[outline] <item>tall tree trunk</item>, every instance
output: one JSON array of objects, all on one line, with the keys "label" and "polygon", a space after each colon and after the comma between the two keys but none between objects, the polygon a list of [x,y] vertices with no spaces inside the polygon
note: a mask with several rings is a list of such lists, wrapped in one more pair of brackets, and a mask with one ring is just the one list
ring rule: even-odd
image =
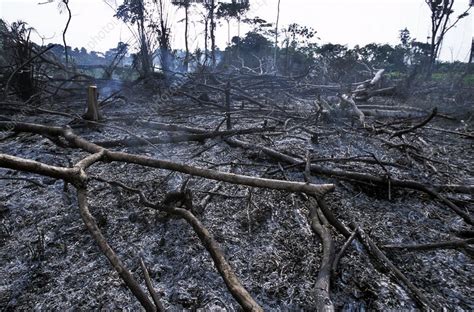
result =
[{"label": "tall tree trunk", "polygon": [[278,0],[277,15],[275,31],[275,39],[274,56],[273,65],[276,72],[277,64],[277,59],[278,41],[278,29],[279,25],[280,9],[280,0]]},{"label": "tall tree trunk", "polygon": [[62,0],[65,5],[68,12],[68,19],[65,27],[63,31],[63,39],[65,56],[65,60],[66,68],[68,67],[69,60],[67,48],[66,39],[66,33],[67,31],[72,18],[72,14],[69,5],[69,0]]},{"label": "tall tree trunk", "polygon": [[216,25],[215,20],[215,0],[211,0],[211,4],[209,13],[210,17],[210,24],[211,49],[211,56],[212,66],[215,67],[216,65],[216,57],[215,53],[216,51],[215,32]]},{"label": "tall tree trunk", "polygon": [[231,40],[230,35],[231,37],[230,33],[231,35],[230,28],[230,21],[227,17],[226,21],[227,23],[227,33],[228,37],[227,44],[228,48],[231,44]]},{"label": "tall tree trunk", "polygon": [[186,51],[184,63],[184,68],[185,72],[188,72],[189,57],[190,57],[188,40],[188,36],[189,18],[189,5],[187,4],[185,4],[185,49]]},{"label": "tall tree trunk", "polygon": [[141,60],[142,73],[144,77],[150,77],[152,70],[152,61],[150,60],[150,56],[148,44],[146,35],[145,30],[145,9],[144,5],[143,0],[140,0],[140,12],[139,17],[137,23],[140,40],[140,52],[139,52]]},{"label": "tall tree trunk", "polygon": [[206,65],[208,60],[208,54],[209,50],[208,47],[209,29],[209,22],[208,17],[205,17],[205,29],[204,34],[205,40],[204,45],[205,43],[204,60],[204,65]]},{"label": "tall tree trunk", "polygon": [[241,19],[239,15],[237,19],[238,21],[238,35],[237,33],[239,40],[237,42],[237,56],[240,57],[240,44],[241,28],[240,30],[241,23],[240,25]]},{"label": "tall tree trunk", "polygon": [[138,24],[140,40],[140,53],[141,57],[142,73],[145,77],[148,77],[151,73],[151,64],[150,64],[148,47],[144,26],[144,20],[143,15],[138,23]]},{"label": "tall tree trunk", "polygon": [[474,61],[474,36],[472,40],[471,51],[469,60],[469,64],[472,64]]}]

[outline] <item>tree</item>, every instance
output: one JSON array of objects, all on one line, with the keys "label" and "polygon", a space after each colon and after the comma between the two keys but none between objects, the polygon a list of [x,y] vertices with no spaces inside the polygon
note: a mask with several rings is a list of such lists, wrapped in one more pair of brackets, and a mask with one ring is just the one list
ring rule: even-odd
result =
[{"label": "tree", "polygon": [[424,0],[430,9],[431,13],[431,26],[430,49],[430,73],[433,64],[434,65],[439,55],[440,49],[445,36],[447,32],[453,28],[461,19],[467,16],[470,9],[470,7],[468,8],[454,20],[454,22],[450,23],[451,16],[454,12],[453,10],[454,0]]},{"label": "tree", "polygon": [[[68,13],[68,19],[64,28],[62,36],[63,37],[64,51],[66,67],[68,66],[68,61],[69,61],[67,45],[66,40],[66,34],[72,19],[72,14],[71,10],[69,6],[69,0],[59,0],[59,8],[61,12],[64,6],[65,7]],[[43,4],[50,3],[54,2],[54,0],[48,0],[48,1],[37,4]]]},{"label": "tree", "polygon": [[190,58],[189,45],[188,41],[189,23],[189,8],[191,4],[191,0],[173,0],[172,4],[177,6],[180,7],[184,8],[185,14],[185,20],[184,18],[185,26],[185,53],[185,58],[183,63],[184,67],[184,69],[187,73],[188,69],[188,66]]},{"label": "tree", "polygon": [[471,46],[471,52],[470,54],[469,63],[473,63],[474,61],[474,38],[473,38]]},{"label": "tree", "polygon": [[68,19],[65,27],[63,31],[63,40],[65,52],[65,58],[66,68],[68,65],[68,51],[66,41],[66,33],[67,31],[72,18],[72,13],[69,6],[69,0],[62,0],[62,2],[66,8],[66,9],[68,12]]},{"label": "tree", "polygon": [[121,42],[119,42],[116,48],[109,49],[105,54],[105,60],[108,64],[108,65],[104,67],[104,73],[103,78],[106,79],[112,79],[112,77],[113,73],[118,66],[119,66],[123,59],[126,55],[128,51],[128,44]]},{"label": "tree", "polygon": [[[205,31],[205,37],[206,45],[207,47],[208,24],[209,26],[209,34],[211,41],[211,58],[212,66],[215,67],[216,63],[216,57],[215,53],[216,47],[215,36],[216,20],[215,22],[216,4],[216,0],[207,0],[203,2],[204,7],[207,11],[207,18],[205,21],[206,30]],[[206,47],[206,51],[207,53],[207,49]]]},{"label": "tree", "polygon": [[410,44],[411,40],[411,36],[410,32],[407,28],[403,28],[405,29],[400,30],[400,34],[399,35],[400,41],[403,47],[408,48]]},{"label": "tree", "polygon": [[153,71],[153,66],[152,57],[150,53],[150,49],[149,44],[145,30],[145,21],[146,9],[143,0],[124,0],[123,4],[118,7],[116,13],[116,17],[122,20],[126,23],[136,24],[138,32],[138,39],[140,47],[139,56],[139,68],[143,76],[148,77]]},{"label": "tree", "polygon": [[294,23],[288,26],[288,28],[282,31],[287,35],[284,41],[285,47],[285,72],[287,73],[291,72],[292,60],[296,54],[299,45],[303,44],[305,45],[309,44],[310,40],[316,35],[316,31],[312,28]]},{"label": "tree", "polygon": [[34,44],[30,38],[34,29],[28,26],[26,22],[20,21],[14,22],[9,26],[0,18],[0,38],[1,48],[0,66],[2,66],[2,72],[0,76],[10,77],[5,81],[5,85],[0,86],[3,90],[3,94],[5,98],[9,95],[9,84],[23,101],[29,101],[37,97],[39,89],[37,83],[38,81],[34,79],[35,73],[37,68],[32,61],[32,58],[35,54]]},{"label": "tree", "polygon": [[164,1],[162,0],[153,0],[157,6],[158,14],[158,23],[151,23],[150,26],[155,32],[158,37],[158,40],[160,52],[160,58],[161,68],[164,73],[167,74],[169,73],[171,66],[171,57],[170,36],[171,32],[168,23],[168,17]]},{"label": "tree", "polygon": [[[469,59],[469,64],[472,64],[474,61],[474,35],[473,35],[471,47],[471,51]],[[471,0],[470,3],[470,7],[474,6],[474,0]]]},{"label": "tree", "polygon": [[239,1],[235,0],[231,0],[233,1],[230,3],[221,2],[218,7],[216,15],[218,19],[223,19],[227,20],[229,33],[228,34],[228,42],[230,45],[230,29],[229,24],[231,19],[236,19],[238,23],[238,37],[240,37],[240,24],[242,15],[250,9],[250,5],[248,0],[243,0]]},{"label": "tree", "polygon": [[277,57],[278,45],[278,29],[279,25],[280,9],[280,0],[278,0],[277,13],[275,28],[275,35],[274,54],[274,60],[273,65],[276,70]]}]

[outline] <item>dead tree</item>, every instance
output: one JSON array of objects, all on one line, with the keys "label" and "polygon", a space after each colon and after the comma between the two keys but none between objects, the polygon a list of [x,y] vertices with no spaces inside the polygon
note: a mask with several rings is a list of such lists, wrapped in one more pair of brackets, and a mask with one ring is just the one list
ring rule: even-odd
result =
[{"label": "dead tree", "polygon": [[455,27],[458,22],[464,17],[468,16],[469,7],[461,14],[451,23],[449,23],[451,16],[454,12],[453,7],[455,0],[425,0],[431,12],[431,26],[430,49],[430,62],[431,70],[437,59],[439,55],[441,46],[445,36],[448,31]]}]

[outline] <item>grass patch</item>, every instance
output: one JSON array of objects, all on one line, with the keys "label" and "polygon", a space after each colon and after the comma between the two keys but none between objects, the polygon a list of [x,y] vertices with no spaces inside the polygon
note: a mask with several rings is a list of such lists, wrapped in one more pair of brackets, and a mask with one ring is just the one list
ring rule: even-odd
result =
[{"label": "grass patch", "polygon": [[463,82],[468,85],[470,86],[474,86],[474,74],[471,74],[464,77]]}]

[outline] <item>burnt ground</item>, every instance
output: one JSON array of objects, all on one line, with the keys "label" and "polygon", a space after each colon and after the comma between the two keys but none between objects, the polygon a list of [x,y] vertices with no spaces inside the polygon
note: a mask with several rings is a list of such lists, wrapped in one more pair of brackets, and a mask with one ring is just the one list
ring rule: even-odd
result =
[{"label": "burnt ground", "polygon": [[[58,310],[139,310],[141,306],[112,268],[87,231],[80,217],[74,188],[54,179],[1,168],[0,192],[0,305],[4,311]],[[196,206],[207,195],[212,194],[210,201],[197,215],[220,244],[227,258],[244,285],[266,311],[313,311],[315,304],[314,286],[322,256],[320,238],[313,233],[307,219],[307,202],[298,194],[233,185],[190,176],[188,184]],[[400,149],[387,146],[380,138],[388,140],[389,135],[365,129],[345,118],[329,118],[316,122],[314,108],[305,101],[294,100],[286,104],[287,113],[274,109],[262,109],[249,105],[242,109],[239,100],[234,99],[234,128],[261,127],[264,119],[276,130],[264,133],[238,136],[241,140],[263,145],[302,159],[308,149],[315,163],[327,167],[384,176],[387,169],[392,176],[433,184],[473,184],[473,139],[435,129],[463,132],[469,124],[437,117],[425,127],[407,135],[407,140],[426,160],[416,159]],[[169,311],[239,311],[240,307],[227,290],[209,255],[186,222],[143,207],[135,194],[96,180],[90,180],[90,208],[110,244],[140,282],[144,283],[139,264],[140,255],[147,264],[155,287]],[[392,188],[390,201],[386,188],[314,174],[312,182],[336,183],[336,190],[326,196],[327,203],[338,219],[347,224],[356,223],[380,246],[388,244],[417,244],[458,239],[461,231],[473,231],[471,227],[445,205],[420,192],[402,188]],[[168,134],[134,122],[139,119],[215,130],[225,117],[217,107],[199,105],[187,98],[176,96],[165,102],[134,91],[104,107],[105,120],[102,126],[85,127],[81,124],[72,124],[75,132],[94,142],[135,136],[162,137]],[[431,301],[451,311],[474,311],[472,247],[421,251],[384,250],[388,257]],[[393,309],[414,310],[418,308],[410,293],[387,272],[377,269],[361,243],[355,239],[341,260],[339,273],[332,281],[332,298],[337,309],[342,311],[387,310]],[[198,142],[187,142],[114,148],[130,152],[218,170],[255,176],[304,181],[302,168],[286,168],[258,151],[250,151],[231,146],[219,138]],[[99,163],[89,169],[90,176],[119,181],[142,190],[152,199],[161,200],[167,192],[178,190],[188,176],[179,173],[120,163]],[[76,149],[58,147],[47,138],[30,134],[4,134],[0,152],[60,166],[69,166],[87,154]],[[41,114],[15,117],[22,121],[61,126],[70,123],[72,119],[64,116]],[[72,113],[82,113],[83,100],[68,100],[45,108]],[[472,195],[442,192],[465,211],[473,213]],[[351,157],[373,158],[372,154],[391,165],[368,163],[330,160]],[[387,124],[395,119],[366,117],[369,128]],[[346,239],[332,229],[337,252]],[[370,104],[399,105],[396,100],[371,99]],[[411,124],[405,122],[392,127],[405,128]],[[424,101],[424,105],[433,106],[432,101]],[[213,97],[220,104],[221,98]],[[317,143],[313,134],[318,133]]]}]

